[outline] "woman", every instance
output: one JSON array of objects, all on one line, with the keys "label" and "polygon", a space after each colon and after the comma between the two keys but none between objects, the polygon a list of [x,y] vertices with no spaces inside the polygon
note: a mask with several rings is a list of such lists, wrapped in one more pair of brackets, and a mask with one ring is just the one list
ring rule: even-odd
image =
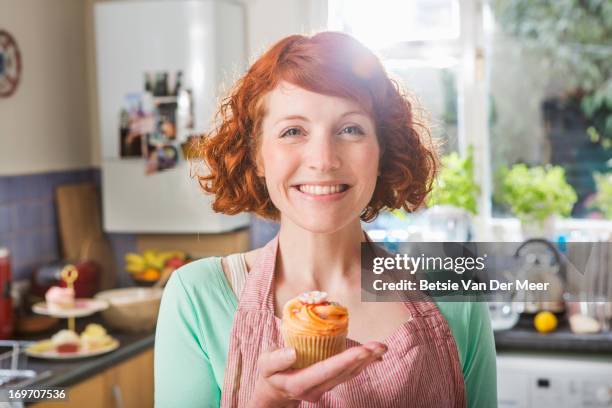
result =
[{"label": "woman", "polygon": [[[213,209],[230,215],[246,211],[280,222],[280,233],[264,247],[244,254],[203,259],[179,269],[168,282],[161,304],[155,343],[155,398],[157,407],[175,406],[290,407],[303,403],[308,406],[427,407],[496,407],[495,351],[486,304],[417,302],[395,303],[361,303],[360,246],[367,239],[360,222],[373,220],[382,208],[419,208],[430,189],[437,163],[435,152],[427,142],[428,130],[416,122],[412,106],[386,74],[377,58],[357,41],[342,33],[325,32],[309,37],[297,35],[284,38],[258,59],[220,107],[219,124],[200,150],[211,172],[199,178],[204,190],[215,195]],[[304,291],[323,290],[350,310],[347,351],[304,369],[290,370],[296,351],[283,347],[278,324],[283,304]]]}]

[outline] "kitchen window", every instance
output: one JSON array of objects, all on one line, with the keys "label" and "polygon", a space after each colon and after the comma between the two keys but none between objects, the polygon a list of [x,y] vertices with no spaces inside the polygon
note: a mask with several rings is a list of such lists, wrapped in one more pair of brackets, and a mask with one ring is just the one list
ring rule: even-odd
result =
[{"label": "kitchen window", "polygon": [[[612,7],[602,2],[569,2],[564,6],[539,6],[530,1],[480,0],[356,1],[328,0],[328,28],[352,34],[376,52],[389,72],[408,90],[419,97],[424,108],[430,112],[434,136],[444,140],[443,154],[452,151],[465,153],[468,146],[473,145],[477,181],[480,185],[479,215],[475,221],[483,239],[495,238],[514,239],[518,237],[518,222],[499,199],[499,166],[523,162],[529,165],[555,164],[564,167],[567,180],[577,192],[578,198],[570,219],[557,224],[559,229],[612,229],[612,222],[596,208],[589,207],[595,192],[594,173],[612,174],[612,82],[609,78],[612,71],[612,17]],[[600,90],[596,99],[585,102],[565,102],[581,86]],[[560,35],[570,30],[573,37]],[[554,21],[567,26],[557,28]]]}]

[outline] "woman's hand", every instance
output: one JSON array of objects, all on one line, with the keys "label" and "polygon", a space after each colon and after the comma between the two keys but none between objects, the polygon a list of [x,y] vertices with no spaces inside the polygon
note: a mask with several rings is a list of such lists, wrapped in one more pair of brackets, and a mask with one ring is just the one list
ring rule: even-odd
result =
[{"label": "woman's hand", "polygon": [[352,347],[339,354],[305,368],[299,369],[290,368],[296,359],[295,348],[285,348],[262,353],[257,361],[260,375],[256,382],[254,394],[249,403],[249,407],[283,408],[292,407],[297,407],[301,401],[317,402],[323,394],[339,384],[351,379],[356,376],[368,365],[376,360],[380,359],[387,349],[383,343],[373,341],[360,346]]}]

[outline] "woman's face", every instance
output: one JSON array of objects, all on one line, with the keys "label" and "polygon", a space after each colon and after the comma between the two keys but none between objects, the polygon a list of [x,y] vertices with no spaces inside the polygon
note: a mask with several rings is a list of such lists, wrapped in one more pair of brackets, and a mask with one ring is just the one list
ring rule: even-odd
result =
[{"label": "woman's face", "polygon": [[295,224],[312,232],[329,233],[336,231],[357,219],[369,202],[375,189],[379,163],[379,146],[372,118],[354,101],[315,93],[282,81],[278,86],[265,96],[266,115],[263,120],[258,160],[258,174],[264,176],[270,198],[281,214],[281,223],[289,220]]}]

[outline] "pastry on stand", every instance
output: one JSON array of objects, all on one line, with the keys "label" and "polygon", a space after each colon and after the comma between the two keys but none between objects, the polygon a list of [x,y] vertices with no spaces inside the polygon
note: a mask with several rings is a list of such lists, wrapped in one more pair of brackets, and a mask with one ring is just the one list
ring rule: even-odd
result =
[{"label": "pastry on stand", "polygon": [[35,343],[26,349],[27,354],[34,357],[58,359],[65,358],[74,358],[91,356],[105,353],[116,349],[119,345],[119,341],[107,334],[106,329],[98,324],[88,324],[80,336],[75,329],[75,318],[87,316],[108,308],[108,304],[105,300],[83,298],[75,300],[74,283],[78,278],[78,270],[72,265],[68,265],[61,271],[61,278],[66,283],[66,287],[51,287],[45,296],[46,302],[41,302],[33,305],[32,309],[36,313],[68,319],[68,328],[59,331],[49,339],[43,340]]}]

